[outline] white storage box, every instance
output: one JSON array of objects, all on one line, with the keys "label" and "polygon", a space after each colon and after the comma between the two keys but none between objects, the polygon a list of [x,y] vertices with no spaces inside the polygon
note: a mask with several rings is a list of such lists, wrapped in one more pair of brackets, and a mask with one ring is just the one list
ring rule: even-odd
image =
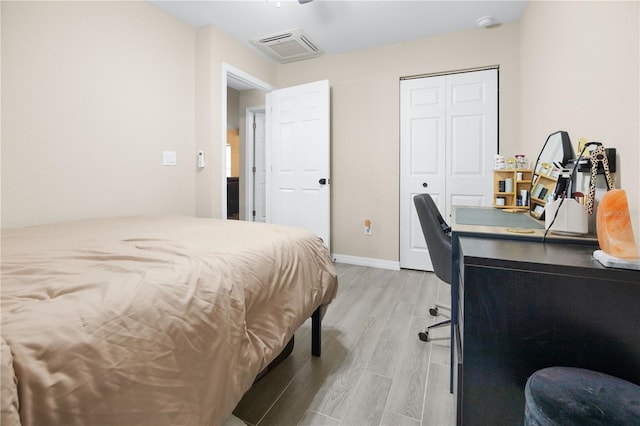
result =
[{"label": "white storage box", "polygon": [[[545,229],[550,229],[551,232],[559,234],[580,235],[588,233],[588,216],[586,206],[578,202],[574,199],[559,199],[546,204],[545,209]],[[551,225],[558,209],[560,209],[553,225]]]}]

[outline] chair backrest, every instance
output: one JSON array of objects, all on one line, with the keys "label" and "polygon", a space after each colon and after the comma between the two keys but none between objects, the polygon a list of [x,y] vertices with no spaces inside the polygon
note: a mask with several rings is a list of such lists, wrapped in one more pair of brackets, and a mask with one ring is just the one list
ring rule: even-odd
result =
[{"label": "chair backrest", "polygon": [[452,253],[451,238],[448,230],[448,226],[442,217],[437,206],[429,194],[419,194],[414,197],[414,202],[423,233],[425,239],[436,276],[445,282],[451,284],[452,260]]}]

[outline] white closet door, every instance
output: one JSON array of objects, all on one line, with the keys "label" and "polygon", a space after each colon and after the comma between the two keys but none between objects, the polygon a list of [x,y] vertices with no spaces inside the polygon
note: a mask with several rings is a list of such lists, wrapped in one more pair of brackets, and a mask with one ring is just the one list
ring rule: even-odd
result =
[{"label": "white closet door", "polygon": [[494,156],[497,152],[498,131],[497,84],[497,69],[447,75],[447,127],[446,131],[447,181],[447,193],[445,209],[446,217],[450,217],[451,207],[456,205],[473,206],[492,206],[493,167]]},{"label": "white closet door", "polygon": [[400,159],[400,267],[405,268],[432,271],[433,269],[413,201],[413,195],[420,193],[430,193],[445,219],[449,221],[452,205],[492,205],[492,171],[493,157],[497,151],[497,94],[497,70],[485,70],[401,81],[400,96]]},{"label": "white closet door", "polygon": [[400,263],[402,268],[433,270],[413,201],[413,196],[419,193],[429,193],[442,210],[444,206],[446,182],[445,160],[446,156],[445,138],[446,88],[446,76],[401,81],[400,124],[400,157],[401,161],[400,206]]}]

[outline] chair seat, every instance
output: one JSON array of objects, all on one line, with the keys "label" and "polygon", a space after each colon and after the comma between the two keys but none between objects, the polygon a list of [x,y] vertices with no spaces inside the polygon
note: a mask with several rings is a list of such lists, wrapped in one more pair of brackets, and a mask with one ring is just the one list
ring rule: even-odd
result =
[{"label": "chair seat", "polygon": [[640,425],[640,386],[618,378],[594,371],[568,367],[550,367],[535,372],[527,381],[525,389],[525,426],[560,425],[564,426],[577,425]]}]

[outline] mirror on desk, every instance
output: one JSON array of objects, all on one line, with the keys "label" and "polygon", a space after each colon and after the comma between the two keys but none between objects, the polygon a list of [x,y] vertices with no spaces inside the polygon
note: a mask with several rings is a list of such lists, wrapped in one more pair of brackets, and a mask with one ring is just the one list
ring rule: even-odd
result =
[{"label": "mirror on desk", "polygon": [[557,131],[548,137],[542,149],[534,166],[532,180],[531,180],[529,208],[530,214],[537,219],[544,220],[544,212],[547,198],[561,191],[558,185],[561,170],[565,167],[569,160],[575,157],[574,151],[570,141],[569,134],[565,131]]}]

